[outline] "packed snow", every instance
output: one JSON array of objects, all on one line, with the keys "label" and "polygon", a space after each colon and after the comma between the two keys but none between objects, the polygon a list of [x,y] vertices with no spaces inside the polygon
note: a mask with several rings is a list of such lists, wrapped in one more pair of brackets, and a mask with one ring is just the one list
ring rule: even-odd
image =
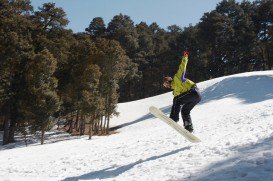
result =
[{"label": "packed snow", "polygon": [[[201,139],[201,143],[191,143],[166,124],[153,116],[148,111],[149,106],[156,106],[169,116],[173,98],[171,92],[157,96],[132,102],[118,104],[119,117],[112,118],[110,127],[116,127],[118,133],[107,136],[94,136],[92,140],[88,140],[88,136],[76,137],[62,141],[47,141],[45,145],[31,144],[27,147],[20,144],[11,146],[0,146],[0,180],[122,180],[126,181],[133,180],[196,180],[200,181],[207,180],[238,180],[269,181],[273,180],[273,71],[264,71],[262,72],[252,72],[223,77],[198,83],[203,99],[192,111],[193,124],[195,129],[194,134]],[[182,121],[177,122],[182,125]]]}]

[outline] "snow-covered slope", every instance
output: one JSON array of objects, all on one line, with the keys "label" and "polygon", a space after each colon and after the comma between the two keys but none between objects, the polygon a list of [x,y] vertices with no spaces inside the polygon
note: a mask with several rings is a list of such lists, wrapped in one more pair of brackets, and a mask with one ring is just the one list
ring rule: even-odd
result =
[{"label": "snow-covered slope", "polygon": [[169,93],[137,101],[119,104],[118,109],[120,116],[112,119],[112,127],[119,127],[118,134],[102,137],[95,137],[89,141],[87,137],[44,145],[24,147],[0,151],[0,180],[127,180],[250,180],[273,180],[273,71],[253,72],[229,76],[206,81],[198,84],[202,94],[203,100],[192,112],[192,117],[196,135],[203,141],[197,144],[190,143],[168,126],[159,120],[154,118],[148,111],[149,106],[156,106],[169,115],[172,102],[172,94]]}]

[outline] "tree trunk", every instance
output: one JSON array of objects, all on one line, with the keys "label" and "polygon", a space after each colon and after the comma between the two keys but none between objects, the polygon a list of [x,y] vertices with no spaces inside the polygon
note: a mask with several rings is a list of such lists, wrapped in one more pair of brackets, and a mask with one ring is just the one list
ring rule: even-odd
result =
[{"label": "tree trunk", "polygon": [[69,121],[69,128],[67,132],[70,133],[74,132],[73,131],[73,113],[71,113],[71,117]]},{"label": "tree trunk", "polygon": [[8,140],[10,140],[7,142],[11,143],[14,143],[15,142],[14,135],[15,135],[16,121],[15,120],[11,120],[9,130],[9,136]]},{"label": "tree trunk", "polygon": [[83,135],[84,133],[84,129],[83,131],[84,127],[84,122],[82,113],[81,112],[80,121],[80,135]]},{"label": "tree trunk", "polygon": [[101,132],[102,134],[103,130],[103,120],[101,119],[99,119],[99,129]]},{"label": "tree trunk", "polygon": [[107,123],[106,134],[109,134],[109,127],[110,119],[110,115],[108,115],[107,118]]},{"label": "tree trunk", "polygon": [[93,128],[94,120],[92,120],[92,116],[91,115],[90,120],[89,124],[90,122],[89,127],[89,138],[91,141],[91,139],[93,135]]},{"label": "tree trunk", "polygon": [[59,116],[57,123],[57,130],[59,130],[60,124],[60,118]]},{"label": "tree trunk", "polygon": [[77,132],[79,131],[79,110],[77,110],[76,119],[75,126],[74,126]]},{"label": "tree trunk", "polygon": [[43,146],[44,142],[45,129],[46,128],[42,127],[41,138],[41,143]]},{"label": "tree trunk", "polygon": [[103,116],[99,116],[99,118],[98,116],[96,121],[100,123],[100,134],[103,134],[103,129],[104,131],[103,124]]},{"label": "tree trunk", "polygon": [[9,132],[10,120],[5,117],[4,118],[4,130],[3,141],[3,145],[5,145],[9,143]]},{"label": "tree trunk", "polygon": [[106,123],[107,125],[107,116],[109,113],[109,92],[106,96],[105,101],[105,110],[104,125],[104,133],[108,134],[107,133],[107,130],[106,125],[107,127]]},{"label": "tree trunk", "polygon": [[73,121],[72,117],[71,119],[68,120],[68,123],[69,127],[67,131],[68,133],[72,133]]},{"label": "tree trunk", "polygon": [[68,122],[69,123],[65,124],[69,126],[67,131],[68,133],[72,133],[72,129],[73,123],[72,117],[71,119],[67,120]]},{"label": "tree trunk", "polygon": [[99,133],[99,128],[98,121],[96,120],[94,120],[94,127],[95,125],[94,130],[95,130],[94,133],[98,135]]},{"label": "tree trunk", "polygon": [[83,122],[82,125],[83,123],[82,127],[83,135],[85,134],[86,122],[85,121],[86,117],[84,116]]}]

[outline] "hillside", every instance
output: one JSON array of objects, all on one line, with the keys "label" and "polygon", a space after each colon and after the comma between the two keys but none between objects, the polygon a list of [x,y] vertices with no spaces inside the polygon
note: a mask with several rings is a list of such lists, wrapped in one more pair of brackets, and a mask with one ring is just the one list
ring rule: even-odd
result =
[{"label": "hillside", "polygon": [[0,154],[0,180],[127,180],[250,180],[273,180],[273,71],[265,71],[263,72],[252,72],[223,77],[198,83],[203,98],[201,103],[192,111],[192,117],[195,130],[195,134],[203,141],[197,144],[190,143],[165,124],[148,113],[149,106],[156,106],[166,113],[170,113],[172,101],[172,94],[168,93],[153,97],[132,102],[118,104],[119,117],[114,117],[111,122],[111,127],[118,127],[118,133],[110,136],[95,137],[90,141],[86,136],[75,139],[42,145],[36,145],[11,149],[1,149]]}]

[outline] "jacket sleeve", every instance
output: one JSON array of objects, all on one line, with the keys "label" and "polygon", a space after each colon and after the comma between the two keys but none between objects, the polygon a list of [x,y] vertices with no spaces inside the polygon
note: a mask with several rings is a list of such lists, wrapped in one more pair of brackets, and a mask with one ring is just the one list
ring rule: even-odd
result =
[{"label": "jacket sleeve", "polygon": [[182,82],[183,75],[186,70],[186,68],[188,61],[188,57],[184,57],[186,56],[182,57],[181,64],[180,62],[179,68],[176,74],[174,75],[173,80],[171,86],[171,88],[175,91],[177,91],[179,82]]},{"label": "jacket sleeve", "polygon": [[176,74],[174,75],[182,81],[183,75],[184,75],[186,71],[186,67],[188,62],[188,57],[184,57],[186,56],[182,57],[181,64],[180,62],[179,68]]}]

